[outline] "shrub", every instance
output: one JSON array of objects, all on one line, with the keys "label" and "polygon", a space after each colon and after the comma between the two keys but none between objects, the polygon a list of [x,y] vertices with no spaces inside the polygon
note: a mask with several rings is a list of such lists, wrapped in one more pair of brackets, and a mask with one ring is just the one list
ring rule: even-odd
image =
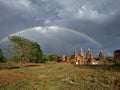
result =
[{"label": "shrub", "polygon": [[48,60],[53,61],[61,61],[61,59],[59,55],[57,54],[49,54],[48,56]]}]

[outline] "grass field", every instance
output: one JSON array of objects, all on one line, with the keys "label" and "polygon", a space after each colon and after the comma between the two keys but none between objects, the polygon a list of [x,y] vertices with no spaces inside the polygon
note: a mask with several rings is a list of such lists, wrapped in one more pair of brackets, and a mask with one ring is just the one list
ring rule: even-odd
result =
[{"label": "grass field", "polygon": [[92,65],[86,66],[76,66],[72,64],[68,63],[63,63],[65,62],[60,63],[52,62],[48,62],[45,64],[28,64],[21,68],[15,68],[1,69],[0,72],[0,90],[120,90],[120,66],[110,66],[104,65],[100,66],[90,66]]}]

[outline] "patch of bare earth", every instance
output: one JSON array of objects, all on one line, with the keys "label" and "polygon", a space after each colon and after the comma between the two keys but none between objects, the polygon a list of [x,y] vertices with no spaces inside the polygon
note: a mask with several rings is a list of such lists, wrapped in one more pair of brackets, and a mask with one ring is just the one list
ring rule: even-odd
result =
[{"label": "patch of bare earth", "polygon": [[28,78],[28,79],[33,77],[35,76],[30,75],[20,72],[9,70],[0,70],[0,83],[7,82],[12,82],[26,78]]}]

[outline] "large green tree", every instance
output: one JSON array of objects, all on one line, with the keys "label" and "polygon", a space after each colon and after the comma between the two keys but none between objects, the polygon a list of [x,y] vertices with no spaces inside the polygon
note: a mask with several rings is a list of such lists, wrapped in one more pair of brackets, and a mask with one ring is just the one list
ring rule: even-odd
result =
[{"label": "large green tree", "polygon": [[9,39],[10,41],[9,46],[9,50],[12,56],[19,56],[19,60],[22,64],[23,61],[34,62],[40,62],[41,58],[42,58],[42,54],[43,54],[39,44],[38,43],[31,40],[27,39],[23,37],[17,36],[10,36]]}]

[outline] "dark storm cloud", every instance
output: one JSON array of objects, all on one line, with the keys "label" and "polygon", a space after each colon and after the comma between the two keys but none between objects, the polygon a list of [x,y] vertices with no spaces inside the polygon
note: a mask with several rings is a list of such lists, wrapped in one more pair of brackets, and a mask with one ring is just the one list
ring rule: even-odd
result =
[{"label": "dark storm cloud", "polygon": [[117,16],[115,17],[106,25],[105,26],[104,28],[106,29],[105,32],[106,35],[110,35],[115,37],[119,37],[120,35],[120,13],[119,15],[115,15]]},{"label": "dark storm cloud", "polygon": [[108,22],[108,25],[107,23],[104,27],[103,25],[103,30],[102,30],[105,37],[104,41],[106,42],[104,46],[107,48],[111,48],[111,50],[118,49],[120,48],[120,44],[119,39],[120,41],[120,14],[117,15],[112,19]]}]

